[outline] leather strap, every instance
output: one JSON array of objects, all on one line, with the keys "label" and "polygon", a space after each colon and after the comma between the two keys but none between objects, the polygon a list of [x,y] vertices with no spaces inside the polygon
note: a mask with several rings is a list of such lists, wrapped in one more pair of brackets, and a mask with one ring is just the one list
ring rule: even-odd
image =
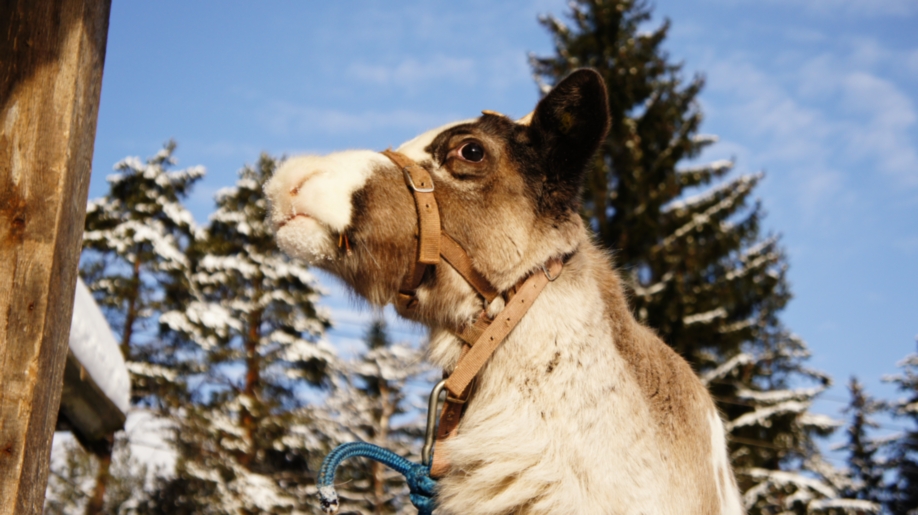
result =
[{"label": "leather strap", "polygon": [[499,295],[498,290],[473,267],[471,259],[466,251],[454,240],[444,232],[441,231],[440,240],[440,252],[443,258],[480,294],[484,297],[489,304]]},{"label": "leather strap", "polygon": [[472,383],[480,370],[497,348],[505,339],[522,318],[547,284],[557,278],[563,267],[562,259],[556,258],[550,261],[547,269],[532,274],[516,288],[517,292],[509,299],[507,304],[493,322],[487,317],[486,313],[482,313],[474,325],[460,336],[465,340],[473,330],[482,330],[471,347],[464,346],[456,367],[447,380],[446,387],[448,394],[442,410],[435,441],[439,443],[434,453],[430,469],[430,476],[435,478],[444,476],[450,468],[449,456],[442,443],[455,436],[466,402],[471,395]]},{"label": "leather strap", "polygon": [[402,170],[406,183],[412,191],[418,215],[418,235],[417,256],[412,269],[404,278],[400,286],[396,301],[397,307],[403,311],[413,310],[417,303],[415,293],[422,280],[428,265],[434,265],[440,263],[440,221],[439,212],[434,192],[434,183],[428,171],[403,154],[388,149],[382,152]]},{"label": "leather strap", "polygon": [[493,321],[487,314],[486,312],[482,312],[473,324],[467,326],[458,331],[454,331],[453,334],[460,338],[469,346],[474,345],[481,335]]},{"label": "leather strap", "polygon": [[406,182],[413,191],[418,214],[419,235],[418,262],[427,265],[439,264],[440,260],[440,235],[441,229],[439,213],[434,192],[434,183],[428,171],[403,154],[388,149],[382,152],[386,156],[402,169]]},{"label": "leather strap", "polygon": [[561,258],[553,258],[549,263],[548,270],[531,274],[495,319],[482,334],[465,357],[457,364],[456,368],[447,380],[445,387],[453,397],[460,398],[464,395],[466,389],[477,374],[500,344],[519,322],[546,285],[560,274],[563,266]]}]

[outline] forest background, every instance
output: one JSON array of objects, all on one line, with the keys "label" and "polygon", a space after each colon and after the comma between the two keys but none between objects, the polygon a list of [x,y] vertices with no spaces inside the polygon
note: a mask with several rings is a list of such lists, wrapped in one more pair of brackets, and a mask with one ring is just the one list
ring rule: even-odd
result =
[{"label": "forest background", "polygon": [[[835,386],[817,397],[813,411],[838,417],[848,398],[844,384],[855,373],[873,394],[893,400],[898,393],[880,377],[897,371],[895,363],[913,350],[918,315],[918,146],[915,127],[918,74],[918,42],[912,32],[918,8],[911,2],[818,1],[801,8],[788,1],[752,2],[709,0],[688,6],[675,2],[656,2],[653,19],[641,30],[652,31],[668,16],[673,24],[663,45],[673,62],[684,62],[683,77],[704,74],[707,83],[697,98],[704,116],[700,131],[721,137],[686,165],[732,159],[735,174],[767,172],[755,192],[767,215],[761,223],[763,234],[777,233],[790,265],[787,275],[794,298],[779,316],[784,325],[806,341],[813,355],[806,365],[834,377]],[[484,107],[522,117],[538,99],[527,54],[552,55],[552,40],[536,20],[538,14],[564,15],[566,6],[553,2],[467,3],[452,5],[405,4],[397,11],[381,4],[290,8],[243,5],[115,4],[113,10],[90,198],[106,194],[105,170],[128,155],[152,156],[168,137],[177,139],[180,166],[204,164],[209,173],[196,184],[185,204],[198,222],[205,225],[217,189],[233,184],[241,164],[254,164],[262,150],[274,155],[392,146],[427,128],[474,115]],[[330,294],[318,301],[334,324],[324,337],[346,353],[360,350],[370,315],[350,301],[332,281],[321,279]],[[389,329],[393,339],[418,341],[422,333],[392,320]],[[884,427],[893,432],[905,426],[894,420],[883,420]]]}]

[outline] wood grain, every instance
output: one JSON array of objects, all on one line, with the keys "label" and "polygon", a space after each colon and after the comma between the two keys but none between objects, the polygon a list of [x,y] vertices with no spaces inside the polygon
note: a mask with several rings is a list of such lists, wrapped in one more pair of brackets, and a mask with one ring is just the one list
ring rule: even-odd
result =
[{"label": "wood grain", "polygon": [[50,446],[59,405],[94,142],[111,0],[0,0],[0,515],[41,513],[48,473]]}]

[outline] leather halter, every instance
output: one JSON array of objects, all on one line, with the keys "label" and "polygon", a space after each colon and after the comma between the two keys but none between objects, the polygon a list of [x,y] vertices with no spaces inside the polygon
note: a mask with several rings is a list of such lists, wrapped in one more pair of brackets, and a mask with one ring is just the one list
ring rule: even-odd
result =
[{"label": "leather halter", "polygon": [[[442,230],[434,190],[434,184],[428,171],[403,154],[390,150],[381,152],[402,170],[407,185],[412,190],[418,213],[418,236],[417,259],[412,268],[402,281],[396,303],[400,311],[409,312],[415,309],[418,301],[416,293],[428,266],[439,264],[441,258],[451,265],[488,304],[499,296],[503,296],[506,302],[504,309],[492,320],[484,310],[473,324],[452,332],[465,343],[455,369],[435,390],[435,396],[443,387],[448,391],[435,436],[435,441],[443,441],[455,435],[464,407],[470,396],[475,377],[491,356],[522,318],[547,284],[559,276],[563,267],[562,258],[553,258],[540,268],[543,273],[533,273],[525,277],[509,291],[501,293],[473,267],[471,258],[461,246]],[[429,464],[431,477],[443,476],[449,470],[449,459],[441,445]],[[425,448],[425,455],[430,453],[430,442]],[[432,411],[437,406],[432,400]]]}]

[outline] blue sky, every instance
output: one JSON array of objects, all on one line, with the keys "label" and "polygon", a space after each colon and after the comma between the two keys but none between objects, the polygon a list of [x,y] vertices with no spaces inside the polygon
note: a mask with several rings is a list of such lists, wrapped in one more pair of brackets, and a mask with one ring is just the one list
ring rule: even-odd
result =
[{"label": "blue sky", "polygon": [[[765,232],[780,234],[790,260],[789,275],[795,297],[782,316],[785,323],[808,342],[813,354],[810,366],[831,373],[837,385],[818,406],[818,411],[836,415],[848,377],[856,373],[873,393],[890,398],[895,392],[879,378],[895,371],[896,362],[915,349],[918,320],[918,35],[918,3],[913,0],[699,0],[692,2],[658,0],[652,26],[668,16],[673,26],[665,47],[673,60],[684,63],[686,74],[704,73],[708,84],[699,98],[706,118],[701,131],[721,138],[700,160],[735,158],[737,173],[766,171],[766,179],[756,191],[766,210]],[[126,155],[151,156],[169,138],[177,139],[179,166],[204,165],[209,171],[188,204],[201,224],[213,208],[212,194],[235,181],[237,170],[264,151],[274,155],[394,146],[429,128],[490,109],[518,117],[527,113],[539,98],[527,64],[527,53],[550,54],[551,40],[536,20],[539,13],[563,14],[566,3],[559,0],[442,2],[247,2],[115,1],[112,9],[90,198],[104,194],[112,165]],[[359,338],[364,330],[337,286],[327,301],[339,318],[335,339]],[[398,335],[417,337],[417,331],[401,328]]]}]

